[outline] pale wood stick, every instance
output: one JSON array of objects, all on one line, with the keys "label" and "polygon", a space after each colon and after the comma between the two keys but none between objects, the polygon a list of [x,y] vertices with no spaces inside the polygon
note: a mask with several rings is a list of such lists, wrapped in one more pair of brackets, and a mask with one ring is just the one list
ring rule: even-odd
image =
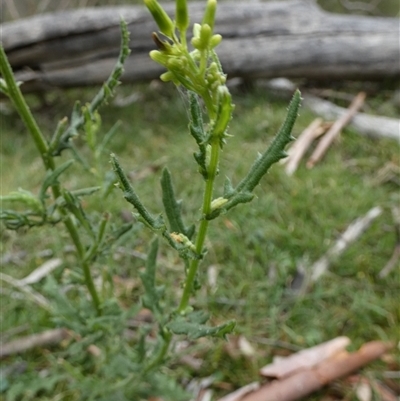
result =
[{"label": "pale wood stick", "polygon": [[14,287],[19,289],[23,293],[28,296],[28,297],[39,305],[47,310],[51,310],[51,306],[49,301],[42,295],[34,290],[28,285],[21,284],[20,280],[15,279],[10,276],[0,272],[0,280],[8,283]]},{"label": "pale wood stick", "polygon": [[323,120],[321,118],[317,118],[300,134],[294,143],[288,151],[289,156],[285,159],[284,159],[283,163],[286,164],[285,172],[290,176],[296,171],[301,160],[313,141],[325,132],[331,126],[329,125],[323,124]]},{"label": "pale wood stick", "polygon": [[320,363],[344,350],[351,342],[349,338],[344,336],[341,336],[307,349],[302,350],[287,357],[276,360],[260,369],[260,375],[263,376],[272,378],[283,379],[292,375],[301,370],[309,369],[313,368]]},{"label": "pale wood stick", "polygon": [[0,348],[0,359],[10,355],[17,353],[23,352],[32,348],[57,344],[70,336],[69,332],[64,328],[49,330],[40,333],[31,335],[20,338],[1,345]]},{"label": "pale wood stick", "polygon": [[345,232],[344,232],[329,250],[316,262],[311,267],[311,281],[314,282],[328,270],[330,263],[343,253],[346,248],[358,238],[383,211],[381,207],[374,207],[373,209],[369,210],[365,216],[357,219],[349,225]]},{"label": "pale wood stick", "polygon": [[264,385],[259,389],[244,396],[239,401],[293,401],[302,399],[313,392],[317,391],[327,384],[339,378],[347,375],[381,356],[387,351],[393,347],[393,344],[384,343],[379,341],[374,341],[365,344],[356,352],[348,354],[345,350],[336,355],[325,360],[312,369],[307,369],[299,372],[282,380],[277,380],[269,384]]},{"label": "pale wood stick", "polygon": [[366,96],[365,92],[360,92],[353,100],[348,109],[346,114],[341,117],[334,123],[330,129],[320,141],[313,153],[306,164],[307,168],[312,168],[317,162],[321,160],[324,155],[331,144],[341,131],[351,120],[363,104]]},{"label": "pale wood stick", "polygon": [[379,277],[382,278],[386,277],[396,266],[399,266],[400,254],[400,207],[393,207],[392,210],[393,219],[395,224],[396,242],[395,247],[393,253],[391,257],[383,269],[379,272]]}]

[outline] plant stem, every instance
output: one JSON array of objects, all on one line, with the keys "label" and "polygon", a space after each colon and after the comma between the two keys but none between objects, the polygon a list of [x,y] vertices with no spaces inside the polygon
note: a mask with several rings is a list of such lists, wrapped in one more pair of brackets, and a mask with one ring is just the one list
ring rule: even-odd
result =
[{"label": "plant stem", "polygon": [[[218,170],[220,146],[219,145],[219,137],[213,137],[211,144],[211,153],[208,171],[208,178],[206,182],[205,190],[203,198],[202,213],[203,217],[200,223],[199,230],[196,240],[195,247],[198,254],[202,253],[207,233],[209,222],[206,217],[211,211],[211,204],[215,179]],[[177,312],[183,314],[188,306],[194,283],[200,260],[196,259],[191,261],[187,275],[181,300]]]},{"label": "plant stem", "polygon": [[[55,162],[49,151],[49,146],[30,110],[15,79],[3,47],[0,44],[0,71],[7,85],[8,95],[32,137],[42,159],[46,171],[55,169]],[[100,301],[91,274],[89,264],[84,260],[85,256],[85,252],[75,223],[71,215],[61,208],[61,212],[65,218],[64,223],[76,248],[79,260],[85,277],[85,283],[91,295],[94,306],[98,314],[101,314]],[[59,184],[51,185],[54,200],[62,196]]]},{"label": "plant stem", "polygon": [[168,332],[165,332],[163,336],[163,343],[154,359],[150,361],[148,365],[145,368],[142,373],[145,374],[158,367],[163,361],[166,354],[167,354],[172,337],[172,333]]},{"label": "plant stem", "polygon": [[29,108],[24,99],[19,88],[19,86],[15,80],[12,70],[5,53],[3,46],[0,45],[0,71],[7,85],[8,95],[23,120],[29,131],[41,156],[46,169],[54,170],[55,166],[53,159],[48,157],[48,145],[31,113]]}]

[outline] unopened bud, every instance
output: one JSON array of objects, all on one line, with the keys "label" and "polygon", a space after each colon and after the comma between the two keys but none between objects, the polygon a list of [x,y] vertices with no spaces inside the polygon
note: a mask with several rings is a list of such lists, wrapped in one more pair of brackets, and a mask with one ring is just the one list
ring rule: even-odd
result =
[{"label": "unopened bud", "polygon": [[200,35],[200,33],[201,25],[197,23],[194,23],[193,28],[193,37],[197,37],[197,39]]},{"label": "unopened bud", "polygon": [[187,0],[176,0],[176,27],[181,31],[186,31],[189,25],[189,18],[187,4]]},{"label": "unopened bud", "polygon": [[211,27],[207,24],[203,24],[201,27],[200,34],[201,45],[203,49],[207,49],[209,47],[209,43],[212,35],[212,31]]},{"label": "unopened bud", "polygon": [[174,75],[169,71],[168,71],[164,73],[160,76],[160,79],[164,82],[174,81]]},{"label": "unopened bud", "polygon": [[226,86],[220,86],[218,89],[218,99],[219,103],[217,119],[214,126],[214,134],[222,138],[227,128],[232,115],[233,107],[231,100],[231,94]]},{"label": "unopened bud", "polygon": [[210,47],[213,48],[214,48],[220,44],[222,40],[222,36],[220,34],[216,34],[212,36],[210,40]]},{"label": "unopened bud", "polygon": [[220,208],[225,205],[228,201],[228,199],[221,197],[214,199],[211,203],[211,211],[213,211]]},{"label": "unopened bud", "polygon": [[165,66],[166,66],[169,57],[166,55],[157,50],[152,50],[149,54],[152,60],[156,61],[156,62]]},{"label": "unopened bud", "polygon": [[205,12],[202,23],[203,25],[206,24],[210,26],[211,30],[211,32],[214,28],[216,9],[217,5],[217,1],[215,0],[208,0]]},{"label": "unopened bud", "polygon": [[172,38],[174,34],[174,24],[170,18],[164,10],[156,0],[144,0],[145,4],[151,13],[160,31],[161,32],[168,37]]},{"label": "unopened bud", "polygon": [[172,58],[170,57],[167,62],[167,68],[173,70],[183,70],[186,64],[184,60],[180,58]]}]

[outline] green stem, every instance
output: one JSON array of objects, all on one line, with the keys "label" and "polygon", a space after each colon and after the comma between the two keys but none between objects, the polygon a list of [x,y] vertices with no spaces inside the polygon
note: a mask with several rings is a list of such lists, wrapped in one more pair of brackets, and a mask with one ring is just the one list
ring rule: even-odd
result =
[{"label": "green stem", "polygon": [[[198,254],[202,253],[209,225],[209,221],[204,217],[211,212],[211,205],[215,178],[218,170],[219,156],[220,149],[218,136],[211,141],[211,153],[208,171],[208,177],[203,198],[202,213],[203,217],[201,221],[196,239],[195,247]],[[187,275],[182,296],[177,312],[183,314],[186,310],[188,306],[193,287],[200,260],[196,259],[191,261]]]},{"label": "green stem", "polygon": [[[41,157],[46,170],[55,170],[55,162],[49,151],[49,146],[32,114],[18,85],[15,80],[14,76],[3,47],[0,44],[0,71],[7,85],[8,95],[32,137]],[[61,212],[65,218],[64,223],[68,231],[77,251],[78,257],[84,273],[85,281],[87,287],[91,295],[93,303],[98,314],[101,314],[100,301],[93,281],[88,263],[84,260],[85,254],[84,248],[80,239],[78,230],[72,217],[65,210],[61,209]],[[61,194],[60,186],[56,184],[51,186],[54,199],[60,198]]]},{"label": "green stem", "polygon": [[141,374],[145,374],[156,368],[161,365],[168,351],[171,342],[172,336],[173,335],[169,332],[165,332],[163,336],[163,343],[154,359],[150,361]]},{"label": "green stem", "polygon": [[54,170],[55,166],[53,159],[48,157],[48,144],[41,132],[27,105],[23,96],[22,95],[18,85],[14,78],[12,70],[2,45],[0,45],[0,70],[7,85],[9,99],[11,99],[16,109],[20,115],[28,129],[40,154],[46,169]]}]

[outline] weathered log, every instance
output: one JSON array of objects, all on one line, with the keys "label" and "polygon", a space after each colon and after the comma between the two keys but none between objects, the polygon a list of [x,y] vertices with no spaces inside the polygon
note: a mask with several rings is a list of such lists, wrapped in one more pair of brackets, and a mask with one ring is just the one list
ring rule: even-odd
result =
[{"label": "weathered log", "polygon": [[[215,31],[222,34],[224,38],[218,50],[223,66],[229,77],[239,76],[248,79],[280,76],[319,79],[378,79],[400,76],[399,51],[399,19],[332,14],[323,11],[311,0],[290,0],[283,2],[228,2],[219,4]],[[25,81],[24,90],[28,91],[58,87],[72,87],[99,84],[106,79],[116,60],[120,40],[119,23],[121,16],[127,21],[131,35],[130,45],[132,52],[126,64],[123,80],[129,82],[155,79],[164,69],[149,59],[148,54],[155,46],[151,39],[151,32],[157,30],[147,10],[140,6],[78,9],[71,11],[46,14],[3,24],[1,28],[2,43],[19,80]],[[205,2],[189,4],[192,21],[201,21]],[[174,12],[174,5],[166,3],[165,7],[171,16]]]}]

